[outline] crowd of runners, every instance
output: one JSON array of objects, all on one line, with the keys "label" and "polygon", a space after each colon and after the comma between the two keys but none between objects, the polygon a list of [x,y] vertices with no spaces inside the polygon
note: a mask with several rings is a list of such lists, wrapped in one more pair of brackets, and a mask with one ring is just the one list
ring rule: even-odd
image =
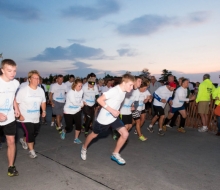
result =
[{"label": "crowd of runners", "polygon": [[[127,141],[131,128],[136,127],[134,132],[137,136],[137,140],[144,141],[148,140],[143,134],[141,129],[147,117],[151,119],[150,125],[146,128],[151,134],[156,130],[154,126],[157,122],[159,127],[157,132],[159,136],[164,136],[167,127],[173,128],[179,115],[180,121],[177,131],[181,133],[185,133],[185,122],[187,115],[187,109],[189,102],[195,100],[198,105],[198,112],[201,116],[202,126],[197,130],[200,132],[205,132],[209,129],[207,128],[209,105],[211,96],[215,100],[215,104],[220,106],[220,87],[216,88],[211,81],[209,73],[203,76],[203,81],[194,88],[188,79],[181,77],[178,81],[174,81],[174,76],[170,75],[167,82],[158,82],[154,76],[147,77],[139,76],[135,76],[126,73],[117,81],[110,79],[105,80],[101,79],[99,81],[94,73],[89,73],[85,79],[75,78],[73,74],[69,76],[69,81],[65,82],[62,74],[55,77],[53,82],[50,86],[44,85],[39,72],[35,70],[28,72],[27,81],[20,84],[15,78],[16,74],[16,63],[10,59],[6,59],[1,61],[0,90],[0,139],[5,135],[7,143],[8,171],[8,176],[15,176],[19,175],[14,163],[16,148],[15,143],[16,125],[21,125],[25,134],[19,141],[24,149],[28,149],[30,158],[35,158],[37,157],[34,147],[36,137],[39,132],[40,124],[46,124],[46,114],[47,104],[52,106],[52,115],[47,117],[47,119],[51,117],[51,126],[55,126],[60,138],[64,140],[68,133],[74,133],[74,143],[78,144],[82,143],[81,154],[82,161],[87,159],[87,148],[91,141],[101,133],[111,129],[113,135],[113,139],[117,141],[116,145],[110,159],[123,166],[126,162],[120,155],[120,150]],[[220,136],[220,115],[216,115],[218,126],[218,131],[216,135]],[[83,132],[86,138],[85,142],[81,142],[80,136]],[[165,112],[168,107],[169,112],[165,119]],[[65,123],[63,127],[62,123]]]}]

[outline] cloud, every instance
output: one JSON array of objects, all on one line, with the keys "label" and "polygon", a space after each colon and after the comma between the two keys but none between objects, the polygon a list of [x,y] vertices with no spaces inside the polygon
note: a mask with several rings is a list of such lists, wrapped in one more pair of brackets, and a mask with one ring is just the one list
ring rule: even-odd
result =
[{"label": "cloud", "polygon": [[131,36],[131,35],[136,36],[149,35],[154,33],[162,29],[163,28],[170,26],[174,26],[176,27],[184,25],[193,24],[198,24],[203,23],[207,21],[209,17],[209,13],[208,12],[200,11],[202,12],[197,12],[191,13],[186,17],[182,18],[174,17],[161,16],[157,15],[144,15],[140,17],[134,19],[125,24],[120,24],[117,28],[118,33],[122,35]]},{"label": "cloud", "polygon": [[67,74],[74,74],[75,76],[82,77],[86,77],[87,75],[88,74],[92,72],[96,74],[97,76],[97,78],[102,78],[107,74],[114,76],[120,76],[126,73],[128,71],[124,70],[113,71],[107,70],[102,70],[94,68],[92,68],[92,66],[93,65],[82,62],[76,62],[72,64],[74,67],[74,69],[72,69],[73,67],[64,68],[64,72]]},{"label": "cloud", "polygon": [[95,5],[87,6],[72,6],[62,11],[62,16],[68,18],[79,18],[87,20],[96,20],[101,18],[107,15],[118,12],[120,8],[120,7],[117,1],[115,0],[98,0],[96,4]]},{"label": "cloud", "polygon": [[123,49],[118,49],[117,51],[120,56],[127,56],[131,57],[132,56],[136,56],[137,54],[135,50],[133,49],[127,49],[121,48]]},{"label": "cloud", "polygon": [[98,49],[81,45],[75,43],[67,47],[63,47],[59,46],[55,48],[47,48],[40,54],[35,57],[31,58],[31,60],[38,61],[47,61],[66,60],[85,59],[101,59],[105,57],[103,50],[99,48]]},{"label": "cloud", "polygon": [[85,43],[85,39],[67,39],[69,43]]},{"label": "cloud", "polygon": [[26,5],[23,3],[18,3],[14,2],[9,3],[11,2],[1,0],[0,3],[0,15],[1,15],[7,18],[16,20],[25,21],[29,21],[40,20],[40,14],[39,10],[35,8],[28,5]]}]

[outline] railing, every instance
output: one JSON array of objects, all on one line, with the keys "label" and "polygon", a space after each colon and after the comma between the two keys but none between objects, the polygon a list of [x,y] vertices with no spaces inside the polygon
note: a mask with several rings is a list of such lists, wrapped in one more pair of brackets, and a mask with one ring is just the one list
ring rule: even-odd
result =
[{"label": "railing", "polygon": [[[196,102],[194,101],[192,102],[190,102],[187,111],[188,114],[186,120],[186,124],[184,124],[188,127],[197,128],[202,126],[201,118],[200,117],[198,113],[197,106]],[[208,120],[208,127],[209,131],[216,131],[217,129],[217,125],[216,118],[214,114],[215,103],[214,105],[215,100],[211,100],[210,103],[209,107]]]}]

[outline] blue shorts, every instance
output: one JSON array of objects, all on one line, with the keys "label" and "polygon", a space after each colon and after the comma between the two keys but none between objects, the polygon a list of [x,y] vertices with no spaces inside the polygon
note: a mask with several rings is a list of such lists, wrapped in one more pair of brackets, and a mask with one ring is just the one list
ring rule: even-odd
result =
[{"label": "blue shorts", "polygon": [[178,108],[171,107],[170,110],[171,113],[174,113],[181,110],[185,110],[185,106],[183,105],[180,107],[176,107]]},{"label": "blue shorts", "polygon": [[109,124],[105,125],[101,124],[97,121],[96,120],[93,126],[93,131],[95,134],[99,134],[99,133],[107,131],[110,127],[114,130],[117,130],[121,128],[122,127],[124,127],[124,124],[118,117],[115,121]]}]

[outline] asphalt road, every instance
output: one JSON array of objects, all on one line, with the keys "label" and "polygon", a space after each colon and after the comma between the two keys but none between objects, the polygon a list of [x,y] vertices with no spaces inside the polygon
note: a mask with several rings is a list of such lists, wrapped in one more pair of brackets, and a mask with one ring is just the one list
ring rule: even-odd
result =
[{"label": "asphalt road", "polygon": [[[17,142],[17,154],[15,164],[20,175],[16,177],[7,177],[7,171],[6,142],[0,152],[0,190],[69,190],[73,189],[80,190],[106,190],[110,189],[125,190],[209,190],[220,190],[220,182],[219,178],[220,174],[220,138],[209,132],[205,133],[199,133],[196,129],[186,128],[187,132],[184,134],[178,133],[176,129],[169,129],[163,137],[157,134],[158,125],[154,126],[155,131],[152,135],[145,129],[150,121],[146,121],[142,129],[143,133],[149,139],[143,143],[133,133],[133,129],[130,133],[129,140],[121,152],[122,157],[127,161],[126,165],[121,166],[109,159],[116,142],[112,138],[110,133],[103,134],[92,143],[88,149],[86,161],[81,160],[80,155],[81,145],[73,144],[73,133],[67,134],[65,140],[61,140],[59,135],[55,128],[50,126],[50,122],[46,125],[42,125],[40,133],[36,140],[35,150],[36,150],[38,157],[34,159],[29,158],[27,150],[22,149],[21,145]],[[18,127],[18,136],[22,137],[22,130]],[[47,120],[50,121],[50,107],[48,107],[48,116]],[[83,132],[79,139],[85,140]]]}]

